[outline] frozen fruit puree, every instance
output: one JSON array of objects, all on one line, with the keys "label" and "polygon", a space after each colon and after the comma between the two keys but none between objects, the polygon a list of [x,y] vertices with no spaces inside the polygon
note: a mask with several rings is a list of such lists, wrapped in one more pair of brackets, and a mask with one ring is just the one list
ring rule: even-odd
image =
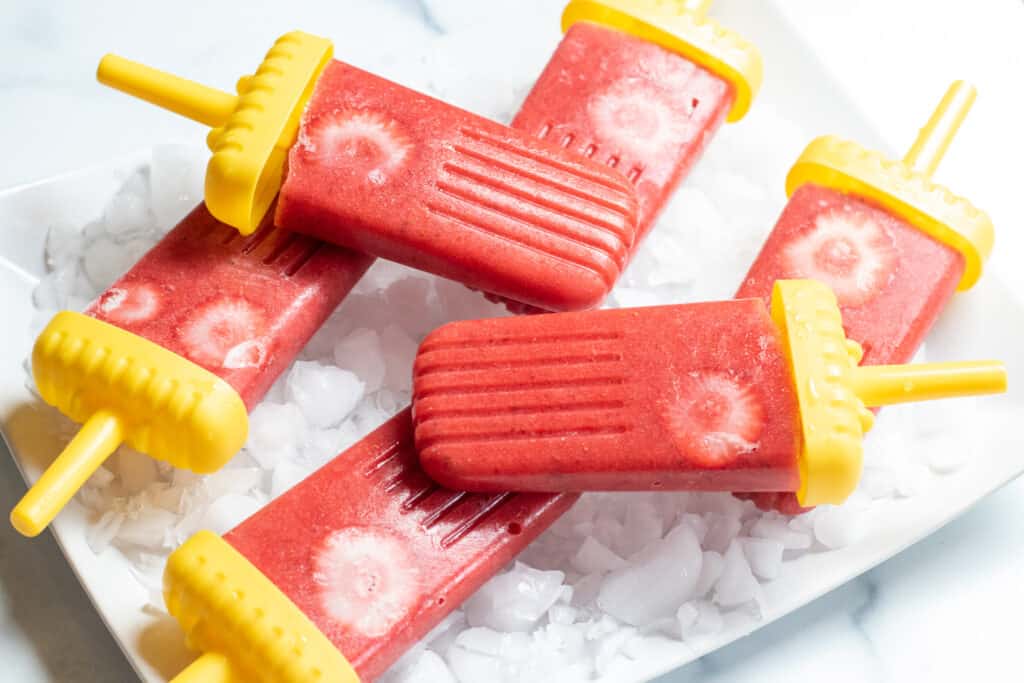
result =
[{"label": "frozen fruit puree", "polygon": [[[967,289],[975,283],[992,248],[993,228],[988,216],[930,179],[975,98],[974,88],[962,82],[953,83],[903,161],[893,161],[850,142],[827,136],[813,141],[804,151],[787,178],[788,203],[737,292],[737,297],[770,298],[774,281],[785,278],[813,278],[831,286],[839,302],[847,335],[862,345],[864,366],[910,361],[957,289]],[[754,496],[759,505],[791,512],[800,508],[782,493],[775,497]]]},{"label": "frozen fruit puree", "polygon": [[[576,500],[576,495],[523,493],[470,494],[443,489],[420,470],[412,444],[411,419],[407,409],[226,535],[223,539],[268,581],[326,637],[364,680],[373,680],[554,521]],[[257,634],[227,652],[210,641],[218,636],[190,629],[199,603],[209,624],[223,625],[232,613],[230,590],[238,576],[219,562],[218,550],[203,553],[209,572],[224,571],[227,579],[212,588],[187,569],[196,556],[192,540],[170,557],[166,579],[169,611],[181,621],[197,647],[225,654],[243,675],[247,666],[271,666],[270,651]],[[245,627],[247,635],[272,626],[254,623]],[[298,634],[287,631],[277,637],[288,642]],[[202,543],[220,542],[206,531]]]},{"label": "frozen fruit puree", "polygon": [[248,238],[215,219],[200,205],[81,314],[62,311],[39,336],[33,352],[33,373],[42,398],[84,425],[82,430],[12,512],[12,523],[25,534],[38,534],[104,459],[122,442],[154,457],[201,472],[216,470],[242,446],[246,436],[246,410],[254,406],[371,264],[372,258],[265,224]]},{"label": "frozen fruit puree", "polygon": [[636,197],[628,180],[612,168],[409,89],[331,58],[330,42],[297,31],[279,39],[255,74],[239,80],[238,96],[222,93],[109,55],[98,68],[99,80],[216,127],[208,139],[213,153],[207,172],[206,198],[212,214],[248,234],[264,214],[278,186],[281,193],[274,220],[277,226],[426,270],[490,293],[544,309],[563,310],[592,307],[602,300],[623,270],[636,234]]},{"label": "frozen fruit puree", "polygon": [[563,21],[567,33],[515,118],[512,125],[620,170],[635,186],[639,205],[638,240],[650,230],[674,190],[679,186],[725,119],[740,119],[756,89],[761,75],[757,50],[737,36],[715,25],[717,33],[708,33],[713,23],[702,15],[710,3],[618,2],[584,2],[573,0],[566,9]]},{"label": "frozen fruit puree", "polygon": [[805,281],[779,281],[773,289],[771,312],[761,299],[752,299],[449,323],[427,337],[419,350],[414,369],[415,439],[425,471],[444,485],[478,491],[514,489],[538,491],[641,490],[796,491],[802,503],[841,502],[852,490],[859,476],[862,433],[871,427],[873,415],[863,406],[1005,390],[1005,368],[994,362],[861,368],[859,347],[845,338],[835,296],[821,283]]}]

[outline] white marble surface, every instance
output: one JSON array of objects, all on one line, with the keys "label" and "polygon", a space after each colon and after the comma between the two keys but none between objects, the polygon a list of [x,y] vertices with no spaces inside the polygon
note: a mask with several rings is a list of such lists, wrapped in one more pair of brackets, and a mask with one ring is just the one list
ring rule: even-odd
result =
[{"label": "white marble surface", "polygon": [[[96,86],[91,75],[101,53],[111,50],[216,83],[231,83],[280,31],[300,26],[332,37],[350,61],[424,51],[440,24],[417,0],[336,0],[320,3],[134,3],[123,0],[87,3],[1,0],[0,9],[0,120],[7,163],[0,165],[0,188],[94,163],[168,139],[196,139],[196,127]],[[1024,596],[1019,577],[1024,576],[1024,482],[1015,482],[943,530],[861,578],[775,624],[664,679],[664,683],[688,681],[783,681],[826,678],[832,683],[893,680],[963,681],[968,679],[1019,680],[1017,623]],[[1018,161],[1024,153],[1019,117],[1024,108],[1019,75],[1024,63],[1024,5],[1018,0],[991,0],[969,6],[950,0],[846,0],[782,0],[783,10],[859,102],[864,113],[895,148],[903,147],[921,123],[914,118],[921,106],[899,106],[903,102],[933,102],[951,77],[965,77],[977,82],[982,93],[972,119],[948,156],[939,178],[990,211],[1000,229],[995,266],[1024,293],[1024,275],[1008,260],[1021,252]],[[135,678],[49,536],[28,543],[0,524],[0,658],[4,663],[2,681],[129,681]],[[491,26],[500,25],[500,13],[517,6],[531,12],[534,2],[482,2],[442,3],[468,18],[489,14]],[[0,507],[7,509],[25,488],[6,453],[0,453]],[[557,11],[540,9],[536,20],[554,42]],[[352,19],[356,5],[374,7]],[[402,41],[387,40],[400,24]],[[514,50],[514,40],[494,38]]]}]

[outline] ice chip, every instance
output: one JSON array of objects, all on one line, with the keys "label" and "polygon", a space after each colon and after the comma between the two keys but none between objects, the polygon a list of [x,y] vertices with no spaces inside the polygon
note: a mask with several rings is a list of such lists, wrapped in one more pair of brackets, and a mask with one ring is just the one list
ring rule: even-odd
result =
[{"label": "ice chip", "polygon": [[[693,530],[685,525],[681,525],[668,534],[664,539],[649,545],[632,559],[630,565],[610,573],[603,581],[597,599],[597,605],[616,618],[635,626],[644,626],[658,619],[673,615],[678,607],[691,595],[699,577],[702,559],[701,549]],[[658,586],[659,590],[651,590],[651,586]]]},{"label": "ice chip", "polygon": [[701,572],[694,590],[694,596],[698,598],[703,598],[715,585],[721,576],[724,568],[724,560],[722,555],[714,551],[703,551],[702,558]]},{"label": "ice chip", "polygon": [[751,601],[761,599],[761,588],[754,576],[745,555],[739,540],[733,540],[723,557],[723,567],[722,574],[717,583],[713,602],[724,607],[733,607],[745,604]]},{"label": "ice chip", "polygon": [[171,228],[185,216],[204,197],[205,159],[205,150],[195,146],[171,144],[153,147],[150,174],[150,202],[157,226],[165,230]]},{"label": "ice chip", "polygon": [[703,547],[708,550],[712,550],[723,554],[739,533],[742,525],[738,517],[719,515],[712,515],[703,543]]},{"label": "ice chip", "polygon": [[276,498],[311,474],[311,470],[294,463],[286,460],[281,462],[275,466],[272,472],[270,494],[272,498]]},{"label": "ice chip", "polygon": [[607,572],[625,567],[627,564],[625,560],[616,554],[593,537],[587,537],[571,560],[572,568],[583,574],[589,574],[599,572]]},{"label": "ice chip", "polygon": [[130,176],[119,191],[108,203],[104,210],[103,221],[106,231],[114,240],[119,241],[138,236],[152,229],[154,220],[150,207],[148,173],[140,170]]},{"label": "ice chip", "polygon": [[743,538],[741,541],[743,550],[753,572],[755,576],[767,580],[776,579],[781,569],[784,546],[782,542],[777,540],[756,538]]},{"label": "ice chip", "polygon": [[121,524],[115,537],[116,542],[156,551],[166,548],[167,534],[177,520],[176,515],[159,507],[145,506],[135,513],[128,515]]},{"label": "ice chip", "polygon": [[374,329],[358,328],[350,333],[333,347],[333,359],[338,366],[352,371],[364,382],[366,393],[370,394],[378,391],[383,385],[387,370],[380,337]]},{"label": "ice chip", "polygon": [[529,631],[558,599],[565,576],[563,572],[538,570],[517,562],[512,569],[491,579],[466,601],[464,608],[470,626],[485,626],[502,631],[521,632]]},{"label": "ice chip", "polygon": [[797,530],[790,526],[785,518],[775,513],[767,513],[757,520],[750,529],[750,535],[754,537],[776,540],[783,544],[785,550],[801,550],[809,548],[811,544],[810,536]]},{"label": "ice chip", "polygon": [[264,468],[271,469],[288,454],[294,454],[297,444],[302,442],[306,437],[308,425],[302,412],[295,404],[278,404],[264,401],[254,408],[249,418],[249,431],[246,449]]},{"label": "ice chip", "polygon": [[122,485],[127,491],[132,493],[140,491],[156,481],[158,474],[155,461],[149,457],[122,446],[118,453],[117,462],[117,473]]},{"label": "ice chip", "polygon": [[867,507],[867,503],[861,493],[853,493],[844,504],[837,506],[821,506],[814,511],[814,535],[820,543],[830,549],[838,549],[849,545],[857,541],[864,534],[864,524],[863,515]]},{"label": "ice chip", "polygon": [[311,361],[296,361],[289,373],[286,385],[286,399],[297,405],[310,425],[321,429],[338,425],[351,413],[363,395],[364,385],[353,372]]}]

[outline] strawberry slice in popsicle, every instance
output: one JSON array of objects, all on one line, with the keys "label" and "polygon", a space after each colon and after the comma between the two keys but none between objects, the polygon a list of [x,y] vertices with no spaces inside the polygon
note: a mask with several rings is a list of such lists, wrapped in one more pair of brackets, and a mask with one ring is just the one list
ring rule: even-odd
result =
[{"label": "strawberry slice in popsicle", "polygon": [[221,538],[210,532],[198,533],[170,556],[165,574],[165,597],[169,611],[183,626],[193,647],[205,653],[175,681],[273,680],[277,683],[337,682],[374,679],[569,508],[577,497],[571,494],[472,494],[443,489],[421,471],[412,444],[411,417],[407,409]]},{"label": "strawberry slice in popsicle", "polygon": [[855,488],[860,472],[862,435],[871,427],[873,415],[865,406],[1006,390],[1006,368],[999,362],[958,363],[859,367],[860,347],[845,337],[836,297],[826,286],[811,280],[777,281],[769,310],[760,298],[450,323],[429,334],[421,346],[414,369],[414,412],[416,445],[425,471],[443,485],[478,491],[686,490],[792,492],[801,505],[842,502]]},{"label": "strawberry slice in popsicle", "polygon": [[254,407],[373,261],[370,257],[273,227],[268,221],[248,238],[216,220],[201,204],[82,313],[60,312],[40,335],[33,351],[33,375],[42,398],[85,426],[11,513],[12,524],[25,535],[37,535],[108,455],[122,442],[154,457],[203,473],[217,469],[243,446],[247,431],[247,411]]},{"label": "strawberry slice in popsicle", "polygon": [[279,39],[255,74],[240,79],[236,97],[110,55],[104,58],[97,73],[100,81],[215,127],[208,138],[213,153],[207,172],[206,199],[212,213],[244,234],[252,232],[280,188],[275,225],[438,274],[491,294],[546,310],[574,310],[595,306],[605,297],[623,270],[636,236],[636,198],[632,185],[620,172],[521,131],[503,126],[333,59],[329,41],[296,31]]},{"label": "strawberry slice in popsicle", "polygon": [[[786,179],[790,199],[735,296],[769,299],[774,281],[785,278],[813,278],[830,286],[838,298],[847,335],[863,347],[863,365],[903,363],[912,358],[956,291],[970,288],[980,276],[995,237],[990,217],[930,179],[975,98],[975,89],[964,82],[953,83],[903,161],[892,160],[850,142],[831,137],[817,138],[806,148]],[[750,495],[761,507],[797,512],[802,509],[789,495]]]}]

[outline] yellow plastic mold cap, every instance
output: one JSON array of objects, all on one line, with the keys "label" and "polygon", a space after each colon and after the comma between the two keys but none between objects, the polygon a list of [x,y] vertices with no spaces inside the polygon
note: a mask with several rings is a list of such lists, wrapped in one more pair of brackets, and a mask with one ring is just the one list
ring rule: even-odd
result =
[{"label": "yellow plastic mold cap", "polygon": [[325,39],[295,30],[278,39],[254,74],[240,78],[237,84],[237,96],[184,79],[114,55],[106,55],[99,64],[96,77],[102,83],[211,127],[207,140],[212,155],[207,167],[205,190],[206,204],[212,215],[247,235],[255,231],[279,190],[288,149],[295,140],[300,118],[318,77],[333,53],[332,43]]},{"label": "yellow plastic mold cap", "polygon": [[760,54],[755,46],[737,34],[726,29],[704,15],[713,0],[570,0],[563,13],[562,20],[563,31],[567,31],[573,24],[584,21],[600,24],[629,33],[678,53],[714,73],[734,87],[735,95],[727,120],[733,122],[743,119],[762,85],[763,67]]},{"label": "yellow plastic mold cap", "polygon": [[176,618],[185,632],[188,646],[204,654],[174,679],[172,683],[358,683],[359,679],[349,662],[288,597],[243,556],[219,536],[209,531],[199,531],[169,556],[164,575],[164,597],[169,613]]},{"label": "yellow plastic mold cap", "polygon": [[966,82],[958,81],[952,84],[903,160],[891,160],[878,152],[866,149],[853,142],[830,136],[819,137],[808,145],[788,174],[786,188],[789,196],[807,182],[866,198],[936,239],[961,253],[965,260],[965,269],[959,285],[960,290],[967,290],[977,281],[992,250],[994,239],[994,227],[989,216],[943,186],[933,183],[931,177],[976,97],[976,90]]},{"label": "yellow plastic mold cap", "polygon": [[84,426],[11,512],[11,523],[26,537],[39,534],[122,441],[139,451],[179,467],[202,473],[216,471],[243,447],[247,436],[248,416],[243,400],[229,384],[206,370],[160,346],[117,327],[82,314],[68,311],[57,313],[37,339],[32,353],[32,367],[36,385],[43,400]]},{"label": "yellow plastic mold cap", "polygon": [[842,503],[856,488],[861,473],[863,436],[872,427],[874,415],[866,408],[906,402],[1005,392],[1008,374],[1003,363],[996,361],[959,362],[859,367],[862,351],[859,345],[845,336],[839,307],[833,292],[824,284],[809,280],[779,280],[773,287],[771,311],[773,319],[780,330],[791,368],[799,407],[802,444],[799,460],[801,486],[797,493],[798,502],[804,506]]}]

